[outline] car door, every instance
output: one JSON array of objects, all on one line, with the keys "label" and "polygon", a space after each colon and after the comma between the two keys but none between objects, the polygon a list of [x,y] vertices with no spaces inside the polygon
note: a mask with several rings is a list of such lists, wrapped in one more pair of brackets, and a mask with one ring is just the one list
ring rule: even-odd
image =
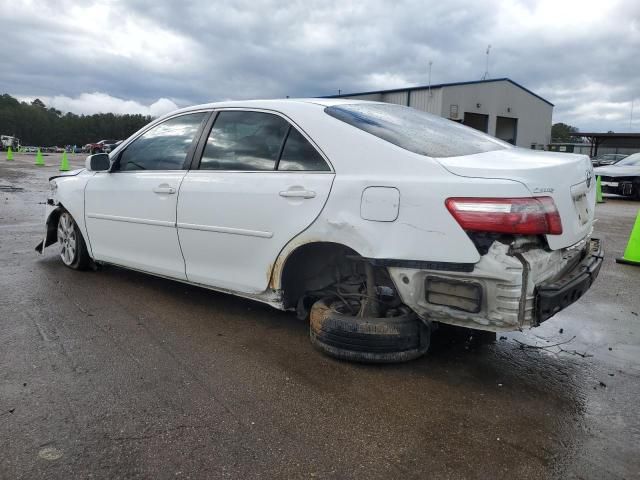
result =
[{"label": "car door", "polygon": [[306,135],[280,115],[271,112],[240,110],[224,110],[218,112],[206,141],[200,148],[203,152],[199,163],[186,174],[181,186],[178,203],[178,233],[185,261],[188,281],[245,293],[263,292],[267,287],[272,266],[281,250],[289,241],[313,222],[320,213],[328,197],[334,177],[330,165]]},{"label": "car door", "polygon": [[127,145],[117,158],[111,172],[98,172],[89,181],[85,190],[85,212],[90,248],[95,259],[179,279],[186,279],[184,263],[179,244],[176,227],[177,192],[186,173],[186,166],[191,159],[196,143],[209,112],[196,112],[173,117],[152,127]]}]

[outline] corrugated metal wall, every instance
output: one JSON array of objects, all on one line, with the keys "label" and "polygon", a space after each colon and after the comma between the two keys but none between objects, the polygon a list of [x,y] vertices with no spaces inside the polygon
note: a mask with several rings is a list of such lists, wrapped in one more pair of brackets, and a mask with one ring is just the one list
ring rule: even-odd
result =
[{"label": "corrugated metal wall", "polygon": [[383,102],[407,106],[407,95],[408,95],[407,91],[402,91],[400,92],[390,92],[382,94],[382,100]]},{"label": "corrugated metal wall", "polygon": [[432,89],[430,94],[428,89],[415,90],[411,91],[410,106],[417,109],[430,113],[438,115],[443,115],[442,108],[442,89]]},{"label": "corrugated metal wall", "polygon": [[410,106],[417,109],[438,115],[443,115],[442,108],[442,88],[432,89],[430,95],[428,89],[422,89],[418,90],[368,94],[358,95],[353,95],[345,98],[350,98],[360,100],[378,101],[406,106]]},{"label": "corrugated metal wall", "polygon": [[344,98],[348,98],[357,100],[376,101],[382,101],[382,94],[378,93],[374,94],[371,94],[357,95],[341,97]]}]

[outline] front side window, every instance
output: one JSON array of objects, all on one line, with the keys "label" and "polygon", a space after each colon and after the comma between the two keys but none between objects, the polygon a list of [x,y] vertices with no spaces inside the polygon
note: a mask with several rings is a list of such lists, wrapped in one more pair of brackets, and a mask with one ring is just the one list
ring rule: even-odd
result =
[{"label": "front side window", "polygon": [[199,169],[242,171],[252,171],[273,170],[279,157],[282,145],[289,128],[288,122],[279,116],[261,112],[243,111],[222,111],[218,115],[208,138]]},{"label": "front side window", "polygon": [[331,116],[400,147],[415,153],[436,158],[468,155],[504,149],[513,147],[509,144],[472,128],[457,123],[413,108],[398,105],[377,103],[337,105],[325,108],[325,112]]},{"label": "front side window", "polygon": [[178,170],[183,169],[187,155],[201,124],[208,113],[202,112],[183,115],[168,120],[153,127],[128,145],[119,158],[119,170],[124,171],[147,170]]}]

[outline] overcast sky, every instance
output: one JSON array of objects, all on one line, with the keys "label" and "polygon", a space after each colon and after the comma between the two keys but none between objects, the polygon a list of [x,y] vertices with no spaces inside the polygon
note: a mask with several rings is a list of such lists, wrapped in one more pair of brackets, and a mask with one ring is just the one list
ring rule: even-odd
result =
[{"label": "overcast sky", "polygon": [[2,41],[0,49],[0,91],[26,100],[38,97],[58,109],[80,113],[108,112],[162,114],[178,106],[228,99],[311,96],[418,85],[427,84],[428,61],[432,61],[432,83],[479,80],[485,71],[485,49],[491,43],[490,78],[508,77],[555,103],[554,122],[563,121],[584,130],[628,131],[632,98],[636,104],[632,131],[640,131],[640,1],[518,0],[354,1],[350,0],[298,1],[252,0],[220,1],[118,0],[97,2],[57,0],[0,0],[2,15]]}]

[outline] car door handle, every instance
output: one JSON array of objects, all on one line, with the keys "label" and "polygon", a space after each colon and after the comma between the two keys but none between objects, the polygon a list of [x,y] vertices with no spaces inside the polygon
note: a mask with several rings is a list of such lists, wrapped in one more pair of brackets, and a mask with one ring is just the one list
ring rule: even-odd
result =
[{"label": "car door handle", "polygon": [[176,193],[176,189],[166,184],[162,184],[153,188],[153,192],[155,193],[162,194],[174,194]]},{"label": "car door handle", "polygon": [[295,190],[291,189],[293,190],[280,191],[279,194],[281,197],[294,198],[302,198],[307,199],[316,197],[316,192],[308,190]]}]

